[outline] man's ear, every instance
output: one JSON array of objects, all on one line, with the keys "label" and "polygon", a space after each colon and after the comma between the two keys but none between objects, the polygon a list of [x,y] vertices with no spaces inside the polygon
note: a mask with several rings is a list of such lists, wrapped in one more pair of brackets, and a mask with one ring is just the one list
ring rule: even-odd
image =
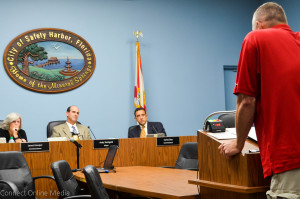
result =
[{"label": "man's ear", "polygon": [[265,29],[266,28],[266,24],[262,22],[258,21],[256,21],[256,27],[257,31],[259,29]]}]

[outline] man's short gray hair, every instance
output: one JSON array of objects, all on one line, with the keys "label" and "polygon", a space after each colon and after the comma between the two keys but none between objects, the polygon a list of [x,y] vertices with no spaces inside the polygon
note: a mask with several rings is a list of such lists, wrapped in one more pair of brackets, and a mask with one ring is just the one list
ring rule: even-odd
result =
[{"label": "man's short gray hair", "polygon": [[254,13],[252,23],[252,29],[255,30],[256,28],[256,21],[258,21],[263,22],[261,21],[267,22],[269,28],[270,28],[278,24],[288,24],[287,20],[286,15],[283,8],[279,4],[272,2],[267,2],[258,7]]},{"label": "man's short gray hair", "polygon": [[22,128],[22,122],[21,115],[17,113],[13,113],[15,112],[11,113],[7,115],[5,120],[3,122],[0,127],[1,128],[5,130],[9,130],[9,127],[12,122],[20,118],[20,128]]}]

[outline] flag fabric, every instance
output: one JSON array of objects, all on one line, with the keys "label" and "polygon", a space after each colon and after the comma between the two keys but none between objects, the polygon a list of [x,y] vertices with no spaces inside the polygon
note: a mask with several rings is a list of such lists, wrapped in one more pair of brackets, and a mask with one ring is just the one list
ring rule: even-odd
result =
[{"label": "flag fabric", "polygon": [[145,94],[143,77],[142,70],[141,58],[140,54],[139,43],[137,40],[136,45],[136,70],[135,79],[134,98],[134,106],[137,108],[141,107],[145,109],[146,111],[146,105]]}]

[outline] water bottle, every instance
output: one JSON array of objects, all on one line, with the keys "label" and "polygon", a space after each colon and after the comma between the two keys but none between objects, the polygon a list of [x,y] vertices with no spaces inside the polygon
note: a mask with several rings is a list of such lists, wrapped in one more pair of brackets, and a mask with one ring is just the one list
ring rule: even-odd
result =
[{"label": "water bottle", "polygon": [[15,143],[14,138],[13,140],[13,136],[11,136],[9,140],[9,143]]}]

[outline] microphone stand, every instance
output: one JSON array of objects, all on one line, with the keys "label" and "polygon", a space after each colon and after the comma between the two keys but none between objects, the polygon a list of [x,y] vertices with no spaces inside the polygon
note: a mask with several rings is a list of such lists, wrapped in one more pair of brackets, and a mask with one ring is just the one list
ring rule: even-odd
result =
[{"label": "microphone stand", "polygon": [[72,170],[73,172],[78,171],[80,171],[79,158],[79,149],[83,146],[79,143],[72,137],[71,139],[70,137],[70,141],[76,145],[77,151],[76,156],[77,154],[77,169]]},{"label": "microphone stand", "polygon": [[79,145],[77,145],[77,171],[80,171],[79,160]]}]

